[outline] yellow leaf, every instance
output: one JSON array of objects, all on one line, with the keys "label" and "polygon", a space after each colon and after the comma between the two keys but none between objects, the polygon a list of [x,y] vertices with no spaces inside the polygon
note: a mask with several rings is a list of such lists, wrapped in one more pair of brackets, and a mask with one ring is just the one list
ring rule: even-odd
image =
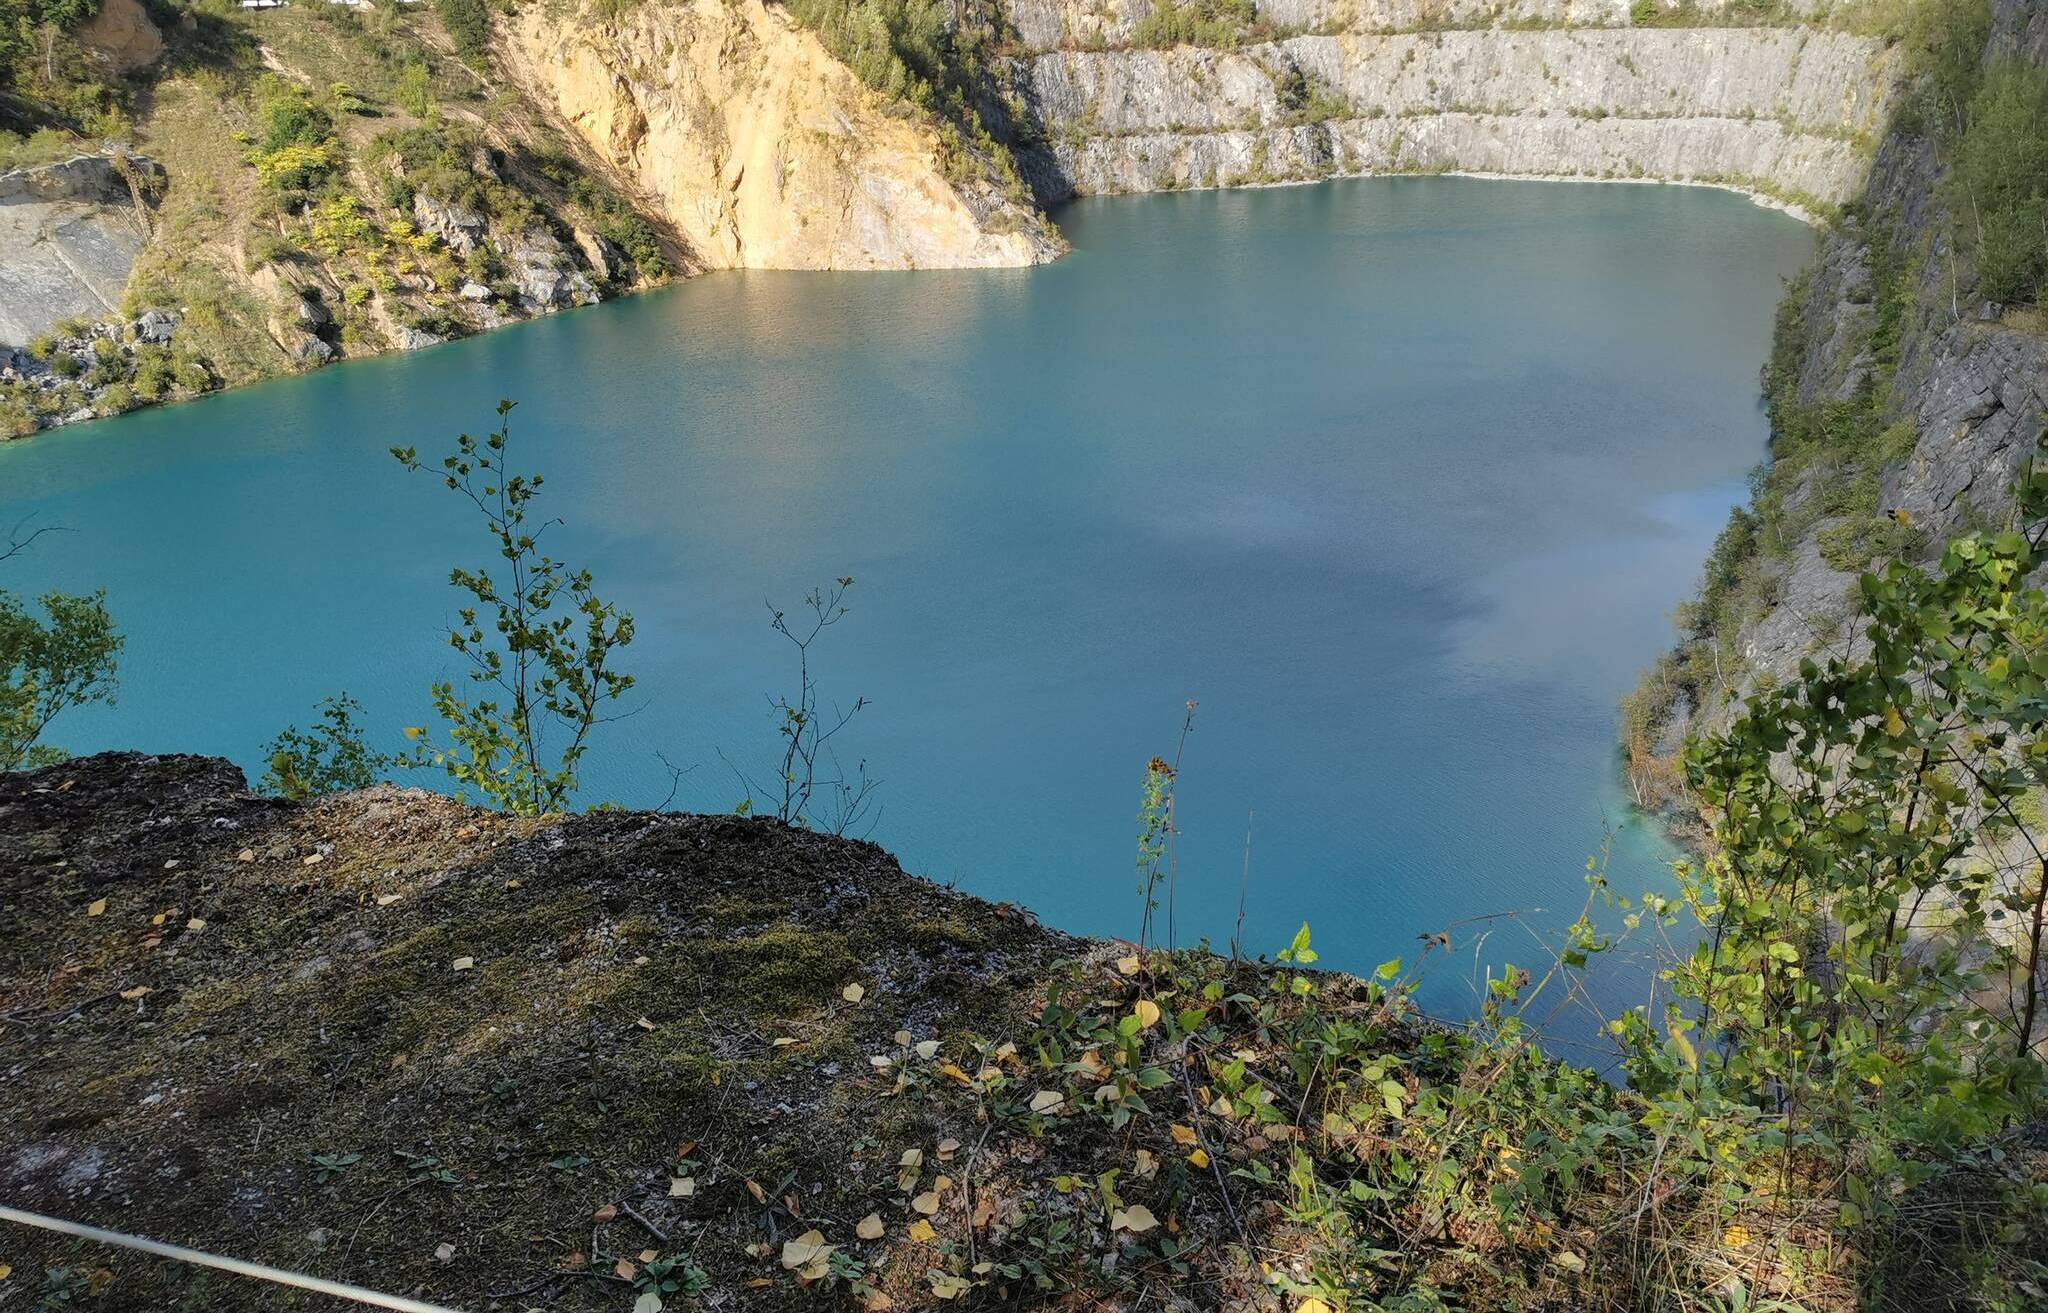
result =
[{"label": "yellow leaf", "polygon": [[463,956],[452,960],[451,969],[456,972],[462,972],[472,970],[475,966],[475,959],[471,956]]},{"label": "yellow leaf", "polygon": [[933,1240],[936,1235],[935,1230],[929,1222],[921,1218],[913,1221],[908,1229],[909,1239],[919,1243],[927,1243]]},{"label": "yellow leaf", "polygon": [[86,914],[89,918],[103,915],[108,907],[106,898],[100,898],[91,903],[87,909]]},{"label": "yellow leaf", "polygon": [[130,989],[120,991],[120,996],[123,1000],[130,1001],[138,1000],[151,992],[151,988],[147,986],[137,986]]},{"label": "yellow leaf", "polygon": [[956,1064],[949,1061],[940,1066],[940,1074],[962,1085],[971,1085],[974,1079]]},{"label": "yellow leaf", "polygon": [[871,1289],[864,1298],[864,1307],[871,1313],[884,1313],[894,1307],[892,1298],[880,1291]]},{"label": "yellow leaf", "polygon": [[1160,1020],[1161,1012],[1157,1004],[1149,999],[1139,999],[1134,1007],[1133,1013],[1137,1018],[1141,1028],[1150,1028]]},{"label": "yellow leaf", "polygon": [[1313,1297],[1309,1297],[1302,1300],[1296,1309],[1294,1313],[1332,1313],[1330,1306],[1320,1299]]},{"label": "yellow leaf", "polygon": [[884,1224],[878,1213],[871,1213],[859,1220],[856,1226],[856,1235],[861,1239],[870,1241],[880,1239],[884,1233]]},{"label": "yellow leaf", "polygon": [[826,1243],[822,1233],[814,1229],[784,1243],[780,1258],[781,1265],[786,1269],[808,1269],[822,1258],[827,1259],[836,1247]]},{"label": "yellow leaf", "polygon": [[1198,1169],[1209,1167],[1210,1158],[1207,1152],[1200,1148],[1196,1148],[1187,1155],[1188,1162]]},{"label": "yellow leaf", "polygon": [[1739,1250],[1747,1247],[1751,1242],[1752,1234],[1748,1228],[1739,1224],[1729,1226],[1723,1236],[1725,1246],[1732,1250]]},{"label": "yellow leaf", "polygon": [[1884,722],[1887,734],[1892,737],[1898,737],[1904,733],[1906,726],[1896,707],[1886,706]]},{"label": "yellow leaf", "polygon": [[921,1166],[923,1162],[923,1151],[919,1148],[910,1148],[903,1151],[899,1159],[899,1165],[908,1168],[916,1168]]},{"label": "yellow leaf", "polygon": [[1119,971],[1126,976],[1134,976],[1138,974],[1141,968],[1141,960],[1136,954],[1118,958],[1116,964]]},{"label": "yellow leaf", "polygon": [[856,1004],[861,1001],[865,993],[864,987],[857,982],[848,984],[841,992],[841,997],[848,1003]]},{"label": "yellow leaf", "polygon": [[0,1263],[0,1282],[5,1280],[12,1274],[12,1268],[10,1264]]},{"label": "yellow leaf", "polygon": [[1192,1146],[1198,1144],[1199,1136],[1192,1128],[1184,1125],[1175,1124],[1170,1126],[1169,1133],[1175,1143],[1184,1146]]},{"label": "yellow leaf", "polygon": [[423,735],[423,728],[416,726],[405,727],[403,732],[406,738],[410,740],[417,740]]},{"label": "yellow leaf", "polygon": [[937,1212],[940,1205],[939,1195],[934,1191],[928,1191],[916,1196],[911,1202],[911,1207],[918,1213],[928,1217],[933,1215]]},{"label": "yellow leaf", "polygon": [[202,931],[206,928],[207,922],[202,918],[194,917],[189,919],[186,925],[186,931],[196,933]]},{"label": "yellow leaf", "polygon": [[1111,1221],[1112,1229],[1129,1231],[1135,1234],[1149,1231],[1158,1225],[1157,1219],[1145,1205],[1134,1205],[1126,1209],[1114,1210]]}]

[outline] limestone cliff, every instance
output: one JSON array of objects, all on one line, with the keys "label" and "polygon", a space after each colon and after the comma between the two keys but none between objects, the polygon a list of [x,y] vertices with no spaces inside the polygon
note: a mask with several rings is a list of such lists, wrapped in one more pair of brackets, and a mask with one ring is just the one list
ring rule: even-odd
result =
[{"label": "limestone cliff", "polygon": [[940,139],[928,123],[891,107],[782,12],[755,0],[692,0],[688,3],[648,3],[611,17],[527,5],[509,23],[508,63],[539,100],[553,105],[600,156],[659,200],[664,213],[704,268],[885,269],[1030,265],[1051,260],[1063,249],[1049,224],[1020,197],[1011,198],[977,176],[949,179]]},{"label": "limestone cliff", "polygon": [[1627,5],[1556,0],[1479,7],[1397,0],[1262,0],[1246,39],[1226,48],[1161,43],[1160,0],[1015,0],[1012,17],[1027,48],[1011,67],[1050,144],[1033,173],[1042,195],[1153,190],[1389,172],[1463,171],[1538,176],[1665,179],[1724,183],[1798,202],[1835,204],[1856,194],[1893,90],[1892,56],[1877,39],[1803,27],[1629,28]]},{"label": "limestone cliff", "polygon": [[146,199],[160,183],[160,170],[145,158],[111,155],[83,155],[65,161],[0,174],[0,344],[23,345],[66,318],[97,319],[117,311],[135,258],[150,234]]},{"label": "limestone cliff", "polygon": [[[1718,547],[1699,601],[1681,615],[1681,645],[1647,680],[1631,708],[1638,792],[1667,794],[1677,786],[1668,763],[1688,732],[1727,723],[1740,693],[1790,676],[1811,652],[1850,650],[1863,641],[1854,624],[1858,573],[1894,556],[1926,562],[1955,534],[1998,522],[2011,506],[2011,485],[2048,421],[2048,344],[2039,309],[1993,305],[1976,293],[1964,218],[1952,212],[1941,150],[1924,117],[1907,115],[1879,144],[1866,187],[1822,242],[1817,260],[1781,307],[1776,351],[1765,377],[1773,406],[1775,463]],[[1995,0],[1984,66],[2010,59],[2048,67],[2048,11],[2026,0]],[[1785,449],[1792,427],[1806,433],[1795,451]]]}]

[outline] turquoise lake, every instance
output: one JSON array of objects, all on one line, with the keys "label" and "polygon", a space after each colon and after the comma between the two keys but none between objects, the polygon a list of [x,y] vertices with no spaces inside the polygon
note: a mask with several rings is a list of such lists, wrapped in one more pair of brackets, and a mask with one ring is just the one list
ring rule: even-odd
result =
[{"label": "turquoise lake", "polygon": [[[1615,749],[1616,701],[1655,657],[1767,435],[1756,387],[1781,286],[1813,249],[1802,225],[1715,189],[1430,178],[1086,201],[1057,214],[1074,254],[1045,269],[897,274],[725,274],[415,354],[364,362],[0,447],[0,521],[62,526],[0,577],[15,592],[103,587],[128,639],[119,704],[68,715],[52,737],[66,748],[220,753],[258,773],[268,739],[341,688],[363,701],[384,747],[427,718],[427,683],[459,672],[445,641],[451,563],[489,564],[480,528],[440,484],[396,467],[393,443],[436,458],[515,398],[514,466],[545,472],[555,546],[638,618],[635,713],[601,733],[585,774],[587,800],[656,805],[672,787],[657,753],[686,768],[674,806],[725,811],[741,796],[725,758],[765,775],[778,743],[766,695],[794,682],[793,653],[768,627],[764,598],[794,604],[811,584],[853,575],[853,612],[817,649],[827,700],[872,699],[841,744],[884,782],[871,835],[916,872],[1020,904],[1077,933],[1135,933],[1134,819],[1146,759],[1172,753],[1186,700],[1200,701],[1183,760],[1177,928],[1181,941],[1231,938],[1253,814],[1245,945],[1270,952],[1309,920],[1327,965],[1368,969],[1460,917],[1532,909],[1535,924],[1569,922],[1583,901],[1585,864],[1612,830],[1612,881],[1627,889],[1667,883],[1670,846],[1627,808]],[[1466,926],[1427,988],[1436,1007],[1469,1007],[1476,964],[1535,958],[1526,933],[1505,921],[1483,942]]]}]

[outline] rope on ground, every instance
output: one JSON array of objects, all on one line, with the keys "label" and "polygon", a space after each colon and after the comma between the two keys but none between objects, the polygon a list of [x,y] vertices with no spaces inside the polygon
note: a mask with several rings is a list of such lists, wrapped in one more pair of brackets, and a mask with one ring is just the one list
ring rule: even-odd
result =
[{"label": "rope on ground", "polygon": [[244,1260],[209,1253],[0,1205],[0,1220],[228,1272],[255,1279],[303,1289],[398,1313],[457,1313],[446,1307]]}]

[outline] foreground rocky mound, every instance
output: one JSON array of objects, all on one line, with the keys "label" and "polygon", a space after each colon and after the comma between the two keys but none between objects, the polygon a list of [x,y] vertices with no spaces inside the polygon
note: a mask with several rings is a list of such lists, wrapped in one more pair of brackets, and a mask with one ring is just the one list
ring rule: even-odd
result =
[{"label": "foreground rocky mound", "polygon": [[[1982,1290],[2028,1293],[2048,1277],[2048,1158],[2020,1133],[1914,1174],[1893,1226],[1847,1230],[1828,1195],[1759,1186],[1672,1123],[1688,1106],[1545,1059],[1495,998],[1470,1030],[1423,1022],[1398,962],[1369,982],[1313,972],[1307,928],[1274,966],[1075,939],[908,875],[881,849],[753,819],[614,813],[531,821],[389,787],[303,805],[256,797],[225,761],[122,754],[0,776],[0,1202],[459,1309],[924,1308],[1022,1304],[1129,1309],[1695,1309],[1752,1295],[1808,1310],[1983,1308]],[[275,1286],[0,1223],[0,1308],[263,1310],[338,1306]],[[1826,1159],[1804,1154],[1763,1163],[1804,1179]]]},{"label": "foreground rocky mound", "polygon": [[[922,1040],[1002,1024],[1074,943],[1003,909],[910,878],[879,848],[744,819],[603,814],[544,824],[509,820],[429,795],[384,789],[303,807],[250,796],[238,770],[219,760],[115,755],[0,781],[0,1198],[25,1208],[463,1306],[629,1307],[649,1262],[693,1252],[698,1279],[762,1305],[796,1297],[798,1275],[781,1265],[782,1244],[820,1225],[851,1247],[856,1218],[880,1209],[893,1247],[915,1214],[896,1182],[904,1149],[917,1145],[940,1173],[945,1123],[891,1091]],[[306,1306],[281,1289],[10,1229],[0,1240],[2,1304],[60,1266],[103,1295],[96,1307],[246,1309]]]}]

